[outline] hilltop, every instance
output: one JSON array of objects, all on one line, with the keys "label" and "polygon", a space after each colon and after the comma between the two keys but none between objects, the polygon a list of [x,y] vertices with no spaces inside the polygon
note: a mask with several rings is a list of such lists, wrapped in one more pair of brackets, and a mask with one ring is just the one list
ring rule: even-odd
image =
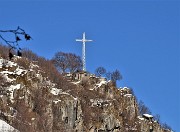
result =
[{"label": "hilltop", "polygon": [[139,106],[136,97],[131,89],[127,87],[117,88],[112,81],[102,77],[98,77],[90,73],[80,71],[72,74],[68,73],[63,75],[58,72],[52,63],[52,62],[36,55],[29,51],[26,51],[24,57],[14,56],[11,61],[3,52],[0,52],[0,95],[0,119],[3,120],[20,132],[82,132],[80,131],[89,132],[147,132],[151,131],[158,132],[170,132],[171,130],[162,127],[157,120],[153,119],[153,115],[146,113],[142,115],[139,114]]}]

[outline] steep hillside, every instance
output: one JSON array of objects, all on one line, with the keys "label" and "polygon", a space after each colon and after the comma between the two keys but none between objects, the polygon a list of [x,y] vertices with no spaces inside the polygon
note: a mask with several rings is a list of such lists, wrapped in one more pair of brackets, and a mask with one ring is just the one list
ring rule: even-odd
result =
[{"label": "steep hillside", "polygon": [[51,68],[49,73],[46,71],[34,61],[29,61],[27,58],[15,57],[10,61],[6,59],[0,58],[0,119],[5,121],[16,129],[21,132],[82,132],[80,131],[89,132],[105,132],[109,131],[114,132],[147,132],[151,131],[158,132],[170,132],[170,130],[166,130],[160,126],[158,122],[152,119],[153,117],[147,114],[139,117],[138,105],[135,97],[130,89],[126,87],[118,89],[111,81],[107,81],[105,78],[97,77],[91,74],[84,72],[77,72],[75,75],[67,74],[63,76],[59,75],[51,75]]}]

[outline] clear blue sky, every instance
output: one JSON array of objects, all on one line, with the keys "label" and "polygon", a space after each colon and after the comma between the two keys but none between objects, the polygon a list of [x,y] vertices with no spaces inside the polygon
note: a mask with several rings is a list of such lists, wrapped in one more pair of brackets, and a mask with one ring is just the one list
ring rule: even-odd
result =
[{"label": "clear blue sky", "polygon": [[146,105],[150,108],[153,114],[160,114],[162,121],[170,125],[176,132],[180,131],[179,123],[180,125],[180,72],[180,2],[173,0],[149,0],[145,1],[141,0],[123,0],[125,1],[111,0],[91,0],[93,1],[85,0],[69,0],[65,1],[57,0],[18,0],[0,0],[0,29],[15,29],[19,26],[24,29],[33,37],[33,41],[26,42],[24,41],[20,42],[21,47],[26,47],[32,50],[36,53],[47,58],[52,58],[56,51],[72,52],[81,55],[81,44],[74,41],[77,38],[81,38],[84,31],[86,32],[88,39],[92,39],[95,41],[87,44],[87,67],[88,71],[93,72],[99,66],[104,66],[107,70],[112,71],[116,69],[120,70],[123,76],[123,80],[118,83],[119,87],[126,86],[132,87],[139,100],[143,100]]}]

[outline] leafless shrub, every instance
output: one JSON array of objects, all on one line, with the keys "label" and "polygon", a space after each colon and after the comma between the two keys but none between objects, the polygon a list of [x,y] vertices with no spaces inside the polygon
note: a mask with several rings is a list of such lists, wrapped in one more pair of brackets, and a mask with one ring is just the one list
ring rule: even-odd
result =
[{"label": "leafless shrub", "polygon": [[20,66],[26,69],[29,69],[30,63],[27,59],[23,57],[24,58],[20,58],[16,60],[16,63]]},{"label": "leafless shrub", "polygon": [[11,52],[13,54],[15,54],[15,50],[13,48],[12,50],[10,47],[0,44],[0,57],[5,58],[3,59],[8,59],[9,58],[9,54],[10,50],[11,49]]},{"label": "leafless shrub", "polygon": [[7,46],[1,45],[0,46],[0,57],[5,58],[3,59],[8,59],[8,52],[9,50]]},{"label": "leafless shrub", "polygon": [[160,116],[161,115],[158,114],[154,115],[154,120],[156,120],[159,124],[160,122]]},{"label": "leafless shrub", "polygon": [[161,124],[164,129],[167,130],[172,130],[172,129],[168,124],[164,123]]},{"label": "leafless shrub", "polygon": [[106,73],[106,69],[103,67],[99,67],[95,70],[95,74],[98,76],[101,76],[105,74]]},{"label": "leafless shrub", "polygon": [[145,105],[143,101],[140,100],[138,104],[139,112],[140,115],[147,114],[151,114],[151,112],[149,108]]},{"label": "leafless shrub", "polygon": [[38,57],[39,59],[38,55],[37,55],[30,50],[28,49],[23,49],[22,52],[22,56],[29,59],[31,61],[38,61]]}]

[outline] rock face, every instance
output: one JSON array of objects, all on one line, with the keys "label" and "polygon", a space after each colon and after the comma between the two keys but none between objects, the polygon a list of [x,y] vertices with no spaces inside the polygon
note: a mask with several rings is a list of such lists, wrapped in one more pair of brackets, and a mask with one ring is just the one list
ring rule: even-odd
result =
[{"label": "rock face", "polygon": [[126,87],[119,89],[115,87],[111,81],[106,81],[106,79],[93,76],[86,76],[80,80],[72,81],[65,81],[62,85],[58,85],[49,80],[40,67],[28,61],[28,67],[22,67],[18,65],[22,58],[15,58],[13,62],[0,58],[0,118],[18,130],[24,132],[148,132],[152,130],[155,132],[168,132],[171,130],[164,130],[156,121],[147,119],[138,115],[138,107],[136,99],[131,90]]}]

